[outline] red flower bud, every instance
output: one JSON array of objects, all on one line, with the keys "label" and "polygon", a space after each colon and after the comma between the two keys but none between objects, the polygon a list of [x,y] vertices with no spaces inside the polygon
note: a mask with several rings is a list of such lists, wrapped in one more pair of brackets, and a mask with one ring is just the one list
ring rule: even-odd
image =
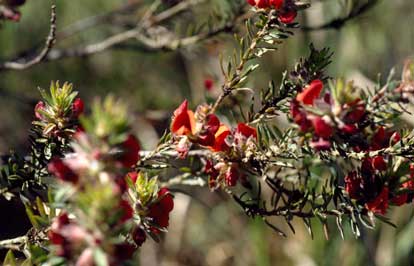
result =
[{"label": "red flower bud", "polygon": [[44,117],[40,112],[40,111],[44,111],[45,107],[45,105],[43,101],[39,101],[36,105],[34,109],[35,113],[35,117],[39,120],[43,120],[44,118]]},{"label": "red flower bud", "polygon": [[135,172],[131,172],[126,175],[126,178],[128,178],[133,182],[131,183],[135,184],[138,177],[138,173],[134,171]]},{"label": "red flower bud", "polygon": [[82,114],[84,110],[84,105],[83,101],[79,98],[77,98],[73,101],[72,108],[72,113],[75,118],[78,118],[80,114]]},{"label": "red flower bud", "polygon": [[401,136],[398,132],[394,132],[394,133],[391,137],[390,139],[391,145],[395,145],[397,143],[401,140]]},{"label": "red flower bud", "polygon": [[211,91],[214,85],[214,81],[210,78],[208,78],[204,80],[204,86],[207,91]]}]

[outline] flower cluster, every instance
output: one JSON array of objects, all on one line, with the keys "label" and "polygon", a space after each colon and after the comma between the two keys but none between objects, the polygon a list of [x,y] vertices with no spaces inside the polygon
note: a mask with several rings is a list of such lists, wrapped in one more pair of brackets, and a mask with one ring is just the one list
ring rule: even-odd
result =
[{"label": "flower cluster", "polygon": [[[353,151],[365,154],[359,169],[350,172],[345,179],[345,189],[349,196],[367,209],[375,213],[385,214],[390,201],[396,205],[400,205],[411,202],[408,192],[401,194],[401,190],[413,190],[414,188],[412,180],[404,181],[406,177],[393,171],[393,158],[389,155],[380,155],[370,156],[370,154],[396,145],[401,139],[401,135],[397,132],[371,122],[372,119],[363,100],[351,92],[356,91],[352,83],[344,84],[341,80],[328,92],[321,96],[325,84],[320,80],[313,80],[291,101],[290,114],[293,120],[299,127],[302,132],[311,139],[310,146],[317,150],[330,150],[335,146],[336,148],[347,147]],[[406,167],[408,162],[403,162]],[[412,171],[410,177],[414,177]]]},{"label": "flower cluster", "polygon": [[16,9],[24,4],[25,4],[26,0],[1,0],[0,3],[0,19],[5,19],[16,22],[20,20],[21,16],[20,12]]},{"label": "flower cluster", "polygon": [[174,206],[173,198],[168,188],[164,187],[158,189],[156,178],[147,179],[142,173],[130,172],[126,177],[128,183],[130,184],[129,191],[130,196],[133,200],[138,220],[132,231],[131,236],[136,245],[140,246],[145,242],[147,233],[155,239],[156,239],[161,232],[166,230],[169,225],[169,213],[173,210]]},{"label": "flower cluster", "polygon": [[74,132],[73,128],[78,122],[79,116],[84,112],[84,104],[82,100],[77,97],[77,92],[72,91],[72,84],[66,83],[61,87],[58,82],[54,83],[52,82],[50,89],[50,95],[45,92],[46,91],[40,90],[44,100],[37,103],[35,107],[35,116],[36,120],[32,123],[41,129],[44,137],[66,137],[72,135]]},{"label": "flower cluster", "polygon": [[274,9],[278,11],[278,15],[279,21],[285,24],[289,24],[293,22],[295,19],[297,15],[297,8],[293,0],[247,0],[248,3],[252,6],[263,9]]},{"label": "flower cluster", "polygon": [[216,188],[220,186],[231,187],[236,185],[238,180],[243,178],[242,169],[244,164],[249,163],[257,148],[257,132],[255,128],[243,123],[239,123],[237,128],[233,129],[220,122],[217,116],[213,114],[208,114],[209,106],[199,106],[195,113],[188,109],[188,104],[185,100],[176,111],[175,110],[171,125],[171,131],[175,138],[177,145],[177,150],[183,157],[187,154],[192,144],[196,144],[208,150],[213,154],[212,158],[206,161],[204,173],[210,176],[209,183],[211,188]]},{"label": "flower cluster", "polygon": [[68,263],[73,263],[77,265],[96,265],[101,263],[96,261],[98,252],[106,265],[121,265],[131,259],[136,250],[145,240],[145,230],[152,234],[157,235],[168,226],[169,214],[173,208],[172,196],[166,188],[158,189],[156,183],[156,179],[147,180],[130,174],[125,177],[137,163],[139,159],[140,146],[136,137],[129,132],[126,111],[122,104],[109,97],[103,103],[97,102],[92,106],[92,115],[88,117],[82,117],[82,126],[73,137],[72,147],[73,153],[68,154],[63,158],[54,158],[48,165],[49,172],[57,177],[63,193],[68,193],[69,200],[65,204],[61,214],[55,218],[49,232],[49,238],[54,250],[53,254]]},{"label": "flower cluster", "polygon": [[[345,85],[338,79],[336,86],[332,86],[331,91],[327,91],[322,95],[324,85],[321,80],[314,80],[304,87],[290,103],[290,115],[293,120],[299,127],[301,132],[311,137],[311,141],[310,145],[317,150],[329,150],[333,143],[340,144],[344,143],[353,148],[355,152],[380,149],[376,147],[386,145],[384,144],[380,145],[379,141],[374,141],[370,146],[369,139],[377,130],[377,126],[370,122],[368,113],[366,109],[366,103],[352,92],[356,90],[351,82]],[[390,138],[394,144],[400,140],[399,134],[395,131]],[[380,133],[376,138],[381,138]]]}]

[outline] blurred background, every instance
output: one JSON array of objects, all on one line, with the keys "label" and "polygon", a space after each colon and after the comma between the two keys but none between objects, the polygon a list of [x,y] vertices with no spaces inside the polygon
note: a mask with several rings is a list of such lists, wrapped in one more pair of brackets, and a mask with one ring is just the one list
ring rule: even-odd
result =
[{"label": "blurred background", "polygon": [[[214,97],[220,93],[219,54],[230,55],[235,43],[230,35],[223,34],[218,37],[174,52],[148,51],[137,46],[131,41],[129,46],[114,48],[92,56],[59,60],[40,64],[23,71],[0,71],[0,154],[12,149],[23,153],[27,147],[27,134],[33,115],[33,109],[39,97],[38,87],[48,88],[51,80],[70,81],[88,105],[95,96],[102,96],[111,93],[129,103],[134,129],[140,138],[145,149],[152,149],[164,129],[168,128],[170,114],[186,97],[194,106],[205,101],[205,97]],[[148,240],[141,251],[141,265],[207,265],[216,266],[225,265],[340,266],[353,265],[404,266],[414,265],[414,209],[412,205],[397,209],[388,214],[398,229],[380,223],[376,231],[363,231],[361,239],[355,239],[350,232],[345,232],[345,240],[341,239],[333,223],[329,241],[325,239],[322,230],[316,221],[313,239],[299,221],[296,227],[296,234],[291,233],[282,221],[274,221],[288,233],[288,238],[279,237],[261,221],[247,218],[235,203],[222,193],[211,193],[204,189],[187,189],[185,194],[177,193],[169,232],[160,245]],[[405,59],[414,54],[414,2],[407,0],[380,0],[372,9],[337,29],[314,31],[296,30],[296,35],[282,44],[277,52],[267,54],[261,60],[262,65],[249,82],[249,87],[259,89],[266,86],[270,80],[279,81],[283,70],[291,69],[298,58],[308,54],[308,45],[312,42],[317,48],[330,47],[334,52],[333,63],[328,67],[330,76],[342,76],[353,80],[362,87],[370,85],[379,78],[384,80],[392,68],[396,67],[396,73],[400,73]],[[9,59],[23,51],[42,45],[49,29],[50,0],[29,1],[20,9],[23,15],[20,23],[3,23],[0,29],[0,60]],[[58,30],[66,34],[74,22],[93,16],[103,14],[126,4],[126,0],[72,0],[57,2]],[[328,0],[313,2],[312,7],[299,16],[298,21],[307,26],[318,26],[338,17],[346,16],[350,3],[359,1]],[[213,11],[226,13],[228,6],[224,0],[210,0],[193,8],[162,26],[169,29],[185,32],[185,26],[204,23]],[[56,45],[61,48],[71,47],[98,41],[123,30],[120,25],[107,22],[74,35],[63,35]],[[128,25],[129,19],[137,21],[151,1],[142,1],[142,7],[128,15],[119,18],[123,25]],[[7,226],[13,223],[11,215],[0,222],[0,236],[9,238]],[[207,91],[204,80],[212,80],[212,88]],[[164,1],[167,6],[175,1]]]}]

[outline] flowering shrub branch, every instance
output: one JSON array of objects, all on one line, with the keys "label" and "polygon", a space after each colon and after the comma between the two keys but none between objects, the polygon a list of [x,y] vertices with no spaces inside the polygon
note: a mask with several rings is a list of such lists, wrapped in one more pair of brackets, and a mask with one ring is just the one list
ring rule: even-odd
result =
[{"label": "flowering shrub branch", "polygon": [[[339,232],[344,238],[344,221],[349,221],[353,234],[360,236],[362,227],[374,228],[377,219],[391,224],[386,215],[390,207],[412,204],[414,196],[414,133],[396,127],[400,117],[406,110],[405,105],[413,100],[414,62],[407,61],[400,81],[391,75],[384,84],[378,83],[372,91],[363,90],[352,82],[329,77],[325,71],[332,58],[332,52],[328,49],[318,50],[311,44],[309,57],[300,59],[291,71],[283,73],[279,87],[271,80],[269,87],[260,91],[260,98],[246,108],[240,107],[240,121],[230,121],[222,105],[228,96],[244,88],[251,74],[260,66],[251,62],[267,52],[276,50],[276,45],[294,34],[293,29],[299,26],[294,22],[298,12],[310,6],[293,0],[247,0],[256,15],[246,22],[246,35],[238,39],[238,50],[222,70],[224,81],[221,94],[215,101],[192,108],[187,99],[173,112],[170,126],[153,151],[141,151],[138,139],[131,133],[126,105],[110,96],[92,103],[90,114],[84,114],[82,102],[69,84],[52,83],[49,94],[41,90],[43,99],[35,107],[35,119],[31,136],[32,148],[28,157],[21,158],[13,154],[8,157],[0,175],[3,196],[23,195],[27,213],[33,227],[25,236],[0,242],[0,247],[23,252],[27,262],[36,265],[130,265],[137,257],[137,251],[149,237],[159,242],[162,234],[168,231],[170,214],[174,207],[173,187],[195,185],[226,192],[249,217],[261,217],[267,225],[281,235],[288,235],[272,223],[275,216],[283,219],[294,233],[293,219],[301,220],[313,235],[312,220],[319,219],[329,237],[328,220],[335,219]],[[184,1],[157,15],[159,21],[169,18],[190,2]],[[16,259],[11,251],[6,258],[6,264]],[[283,126],[277,119],[283,116],[290,122]],[[158,6],[154,5],[147,13],[150,18]]]}]

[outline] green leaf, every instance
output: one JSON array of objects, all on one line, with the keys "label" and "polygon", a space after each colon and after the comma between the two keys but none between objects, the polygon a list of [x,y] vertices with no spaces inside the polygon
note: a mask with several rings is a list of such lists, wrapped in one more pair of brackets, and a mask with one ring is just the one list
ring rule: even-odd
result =
[{"label": "green leaf", "polygon": [[10,250],[9,250],[6,255],[5,260],[4,258],[3,265],[6,266],[16,266],[16,260],[14,255],[12,251]]},{"label": "green leaf", "polygon": [[105,253],[102,249],[98,248],[97,247],[94,251],[94,260],[97,266],[109,266],[108,259]]}]

